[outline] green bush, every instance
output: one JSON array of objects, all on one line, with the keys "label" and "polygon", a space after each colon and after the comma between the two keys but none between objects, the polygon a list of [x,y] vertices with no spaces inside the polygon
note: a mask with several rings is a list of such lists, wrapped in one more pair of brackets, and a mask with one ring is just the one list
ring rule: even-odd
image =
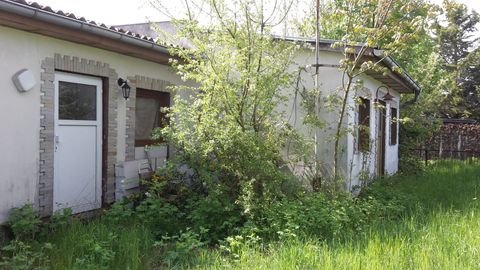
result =
[{"label": "green bush", "polygon": [[131,223],[134,218],[135,212],[134,206],[132,202],[127,198],[113,204],[109,210],[105,213],[104,217],[103,217],[105,221],[113,225],[114,224],[118,224]]},{"label": "green bush", "polygon": [[73,220],[72,213],[72,209],[68,208],[55,212],[51,217],[49,223],[44,228],[43,233],[55,232],[56,231],[64,229],[69,225],[71,224]]},{"label": "green bush", "polygon": [[154,196],[146,196],[148,197],[137,206],[135,215],[138,222],[145,224],[157,237],[168,235],[175,235],[185,227],[183,223],[184,214],[173,204],[167,202],[162,198]]},{"label": "green bush", "polygon": [[193,231],[200,232],[206,229],[205,240],[211,243],[215,243],[236,232],[240,228],[242,227],[245,220],[240,207],[233,202],[230,197],[220,192],[212,192],[206,196],[191,200],[186,207],[187,209],[187,214],[186,218]]},{"label": "green bush", "polygon": [[197,252],[207,244],[201,240],[203,231],[199,234],[194,232],[187,227],[187,230],[176,235],[171,237],[167,236],[163,236],[161,241],[155,243],[154,245],[161,248],[162,264],[166,265],[170,269],[179,264],[191,264],[195,259],[194,253]]},{"label": "green bush", "polygon": [[8,224],[11,228],[14,235],[16,239],[26,240],[30,240],[34,239],[36,235],[40,230],[41,221],[39,217],[31,204],[27,204],[23,206],[18,208],[13,208],[10,213]]},{"label": "green bush", "polygon": [[254,219],[247,222],[244,234],[254,233],[266,240],[274,240],[293,236],[304,236],[313,237],[320,240],[327,240],[342,235],[363,231],[369,226],[382,221],[399,219],[413,201],[411,197],[388,190],[383,190],[379,188],[372,188],[356,198],[346,194],[338,194],[332,198],[320,193],[306,194],[295,199],[285,199],[273,202],[256,215]]},{"label": "green bush", "polygon": [[9,244],[5,246],[0,249],[0,269],[23,270],[32,269],[39,270],[48,268],[41,266],[48,263],[48,259],[45,255],[45,251],[54,248],[50,243],[45,243],[42,245],[34,242],[30,243],[23,242],[19,240],[12,240]]}]

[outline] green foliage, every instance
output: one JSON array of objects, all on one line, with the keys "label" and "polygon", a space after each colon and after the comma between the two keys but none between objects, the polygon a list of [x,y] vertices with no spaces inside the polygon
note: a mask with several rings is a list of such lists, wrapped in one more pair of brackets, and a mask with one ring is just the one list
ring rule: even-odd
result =
[{"label": "green foliage", "polygon": [[[324,3],[320,10],[320,27],[319,31],[322,38],[336,40],[352,44],[364,43],[371,47],[378,47],[387,51],[391,54],[395,54],[396,52],[406,50],[418,34],[422,30],[429,12],[428,4],[422,0],[402,0],[392,1],[388,0],[384,1],[370,0],[335,0]],[[297,22],[298,29],[301,36],[314,36],[315,30],[315,9],[311,9],[312,13],[307,16],[304,22]]]},{"label": "green foliage", "polygon": [[56,212],[52,215],[48,224],[48,229],[51,231],[57,231],[63,229],[73,222],[72,211],[72,209],[68,208],[66,208]]},{"label": "green foliage", "polygon": [[244,256],[243,251],[249,248],[253,248],[257,246],[261,243],[261,238],[253,234],[251,234],[244,237],[240,235],[232,236],[226,238],[220,246],[219,249],[224,253],[235,260],[237,260]]},{"label": "green foliage", "polygon": [[186,20],[178,21],[179,37],[188,39],[192,44],[192,49],[172,48],[170,52],[179,59],[173,60],[172,65],[184,81],[195,87],[179,86],[174,88],[177,93],[174,104],[169,111],[171,119],[170,125],[155,134],[165,138],[178,149],[177,153],[181,158],[177,166],[187,165],[194,173],[194,180],[208,192],[216,190],[218,186],[230,194],[232,200],[237,201],[248,214],[254,206],[252,202],[259,198],[278,195],[280,186],[288,177],[280,167],[289,161],[281,154],[288,141],[297,140],[296,132],[288,125],[288,121],[277,109],[287,101],[287,95],[282,91],[293,84],[294,74],[289,68],[295,53],[295,47],[293,43],[275,41],[272,37],[269,17],[251,1],[239,1],[233,10],[223,1],[204,1],[203,10],[207,10],[211,19],[208,26],[201,25],[195,20],[198,10],[190,9]]},{"label": "green foliage", "polygon": [[163,263],[170,268],[178,264],[190,264],[195,261],[194,254],[199,251],[200,248],[204,247],[206,243],[201,241],[201,235],[192,231],[188,227],[185,232],[179,232],[181,234],[170,237],[166,236],[162,237],[161,241],[155,243],[155,246],[162,248],[163,252],[159,254],[163,257]]},{"label": "green foliage", "polygon": [[111,245],[117,237],[117,235],[113,233],[109,233],[106,240],[100,240],[92,238],[88,238],[79,243],[77,243],[77,247],[84,250],[84,254],[74,260],[73,269],[109,269],[108,265],[109,266],[115,258],[115,253]]},{"label": "green foliage", "polygon": [[177,233],[182,227],[182,218],[183,214],[176,206],[165,201],[161,198],[156,197],[152,196],[148,196],[145,200],[144,199],[136,209],[136,216],[140,222],[144,224],[152,230],[157,236],[166,235],[172,235]]},{"label": "green foliage", "polygon": [[444,19],[446,24],[439,19],[436,20],[433,26],[440,48],[440,53],[444,59],[447,65],[453,65],[453,68],[464,58],[468,55],[472,47],[475,43],[476,39],[471,37],[476,30],[476,25],[480,20],[478,13],[474,11],[470,12],[465,4],[450,0],[444,0],[441,11],[445,15]]},{"label": "green foliage", "polygon": [[[115,203],[105,216],[105,220],[109,223],[114,224],[128,224],[133,219],[149,229],[155,234],[157,238],[167,239],[176,235],[180,235],[183,231],[189,231],[201,235],[204,242],[211,244],[215,244],[240,228],[245,221],[245,217],[242,212],[242,208],[232,200],[232,196],[225,191],[217,190],[212,190],[207,194],[199,192],[195,193],[187,187],[181,184],[174,186],[166,181],[160,180],[160,176],[157,175],[153,177],[153,182],[149,183],[149,187],[143,200],[137,203],[133,203],[127,199],[123,201]],[[183,194],[188,194],[188,196],[183,196]]]},{"label": "green foliage", "polygon": [[[365,201],[370,196],[386,211],[370,211],[381,215],[383,219],[369,223],[361,233],[342,234],[330,241],[322,241],[314,237],[296,237],[276,242],[249,241],[244,237],[232,237],[221,250],[209,249],[201,253],[194,265],[183,265],[184,268],[195,269],[407,269],[476,269],[478,265],[478,255],[477,248],[480,244],[479,231],[480,233],[478,192],[480,183],[478,176],[480,172],[478,164],[467,164],[459,162],[449,161],[429,166],[429,170],[420,175],[396,176],[377,183],[359,197]],[[395,207],[382,207],[381,205],[391,199]],[[401,200],[406,209],[398,208],[396,200]],[[389,216],[393,209],[393,216]]]},{"label": "green foliage", "polygon": [[293,200],[286,199],[272,203],[250,223],[246,230],[254,233],[264,239],[282,239],[294,236],[309,236],[317,239],[328,240],[344,235],[365,231],[368,227],[377,222],[390,221],[400,218],[407,208],[412,199],[408,196],[401,194],[396,194],[394,190],[375,189],[373,188],[358,198],[354,198],[346,194],[338,194],[333,197],[327,197],[321,193],[307,194]]},{"label": "green foliage", "polygon": [[[415,268],[440,266],[446,269],[474,269],[478,262],[475,248],[480,244],[478,236],[480,229],[478,221],[479,212],[478,193],[480,189],[478,164],[444,161],[428,166],[429,170],[417,175],[399,175],[378,181],[362,191],[357,198],[342,194],[331,197],[321,194],[299,194],[294,198],[262,202],[262,211],[258,207],[244,226],[238,224],[218,246],[210,239],[209,230],[200,226],[189,228],[185,225],[169,235],[158,227],[150,226],[136,214],[136,205],[125,202],[113,207],[104,219],[81,222],[74,218],[67,221],[65,217],[58,218],[57,222],[68,226],[42,226],[50,233],[37,233],[35,241],[31,239],[27,242],[15,240],[1,250],[0,268],[5,269],[183,269],[223,269],[227,268],[260,269],[268,267],[274,269],[294,268],[323,269],[354,269],[362,267],[377,269]],[[191,216],[192,221],[203,215],[212,215],[219,219],[218,224],[222,224],[232,216],[230,202],[219,193],[198,198],[187,207],[177,209],[184,214],[179,218]],[[207,218],[204,224],[213,228],[214,219]],[[157,205],[170,209],[169,203],[163,201]],[[123,207],[129,214],[124,216],[120,215]],[[204,209],[211,203],[215,209]],[[228,216],[222,218],[218,211]],[[444,259],[450,256],[457,260]],[[154,206],[151,211],[157,211]]]},{"label": "green foliage", "polygon": [[[360,89],[364,88],[361,76],[368,72],[374,72],[385,76],[389,73],[403,73],[402,68],[394,68],[390,70],[381,63],[386,57],[400,55],[409,60],[414,54],[410,52],[410,45],[423,41],[427,19],[430,14],[430,5],[423,0],[410,1],[406,0],[337,0],[324,2],[320,8],[319,37],[336,40],[333,47],[342,51],[344,56],[339,62],[342,79],[335,88],[327,89],[327,93],[332,93],[318,105],[323,109],[334,112],[333,120],[325,124],[332,129],[332,157],[324,157],[322,158],[331,161],[327,170],[332,172],[330,177],[334,182],[346,178],[345,172],[351,169],[339,167],[341,154],[344,146],[340,142],[346,136],[358,130],[358,126],[346,124],[346,118],[350,111],[355,111],[357,107],[348,105],[350,100],[362,95]],[[302,36],[313,36],[316,32],[316,14],[310,14],[307,18],[298,24],[298,29]],[[382,54],[376,59],[371,57],[368,51],[373,48],[382,50]],[[353,164],[350,160],[346,163]]]},{"label": "green foliage", "polygon": [[423,163],[419,158],[419,153],[416,149],[422,149],[425,147],[422,143],[432,136],[435,131],[439,129],[440,125],[440,121],[433,116],[428,117],[421,112],[425,107],[421,108],[422,101],[418,104],[413,105],[403,113],[403,118],[400,122],[400,134],[399,149],[400,153],[399,164],[399,171],[403,173],[410,174],[420,173],[424,170]]},{"label": "green foliage", "polygon": [[4,269],[15,270],[24,270],[31,269],[35,270],[48,269],[45,265],[48,264],[49,260],[45,255],[45,250],[50,250],[54,247],[49,243],[45,243],[42,245],[35,243],[29,243],[23,242],[19,240],[12,240],[9,244],[5,246],[0,249],[0,268]]},{"label": "green foliage", "polygon": [[241,227],[245,221],[245,218],[242,214],[241,208],[231,200],[231,198],[225,194],[213,192],[203,198],[191,200],[187,207],[188,213],[186,217],[188,223],[192,227],[192,231],[197,232],[206,231],[202,234],[209,243],[216,243],[221,240],[232,234]]},{"label": "green foliage", "polygon": [[106,212],[103,218],[107,223],[116,224],[122,224],[126,222],[128,222],[134,218],[135,213],[133,203],[128,199],[124,199],[122,200],[117,202],[112,205],[110,209]]},{"label": "green foliage", "polygon": [[18,208],[13,208],[10,213],[8,224],[11,228],[14,234],[15,238],[20,240],[29,239],[33,239],[40,229],[41,220],[38,215],[34,209],[32,204],[27,204],[23,206]]}]

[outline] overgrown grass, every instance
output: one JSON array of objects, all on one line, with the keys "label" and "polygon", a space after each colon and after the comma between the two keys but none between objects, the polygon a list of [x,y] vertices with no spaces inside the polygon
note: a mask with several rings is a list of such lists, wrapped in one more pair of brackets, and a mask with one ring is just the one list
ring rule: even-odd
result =
[{"label": "overgrown grass", "polygon": [[70,225],[47,237],[43,240],[52,243],[53,248],[48,250],[45,254],[49,259],[48,269],[97,269],[101,268],[108,269],[146,269],[151,266],[150,251],[154,241],[153,235],[141,225],[136,225],[121,227],[114,227],[110,224],[100,221],[95,221],[87,223],[83,223],[79,221],[73,221]]},{"label": "overgrown grass", "polygon": [[396,176],[375,184],[373,189],[391,189],[416,195],[420,203],[407,215],[398,221],[372,224],[368,231],[354,235],[341,236],[328,241],[320,241],[309,238],[272,243],[263,249],[259,246],[247,247],[239,251],[240,257],[233,259],[227,259],[218,251],[204,251],[200,257],[198,264],[194,266],[182,266],[178,268],[188,267],[192,269],[223,269],[227,268],[240,269],[480,269],[480,206],[477,198],[480,182],[480,164],[469,164],[448,161],[434,164],[424,174],[415,176]]},{"label": "overgrown grass", "polygon": [[[360,226],[351,223],[358,220],[342,212],[355,211],[345,206],[346,201],[328,202],[320,196],[305,200],[297,206],[273,208],[273,212],[284,210],[287,217],[268,212],[271,227],[286,219],[292,226],[284,228],[277,240],[264,240],[252,234],[229,238],[220,245],[207,247],[200,241],[202,237],[193,231],[186,230],[179,236],[167,237],[159,235],[154,226],[164,226],[162,222],[145,223],[132,213],[117,207],[115,217],[124,216],[118,220],[108,217],[88,222],[73,220],[64,221],[62,225],[38,234],[33,242],[14,242],[0,253],[4,258],[4,269],[80,269],[155,269],[164,268],[187,269],[480,269],[480,206],[477,197],[480,186],[480,163],[471,164],[449,161],[437,163],[429,167],[423,174],[410,176],[404,175],[391,177],[375,183],[363,196],[368,202],[359,206],[362,213],[372,210],[374,215],[366,213],[357,219],[367,223]],[[322,237],[324,232],[311,232],[301,235],[287,229],[298,223],[311,228],[325,228],[287,216],[302,210],[306,219],[310,218],[308,210],[312,203],[325,203],[340,220],[338,224],[348,224],[347,228],[337,233],[328,233],[329,237]],[[413,198],[411,202],[391,203],[393,219],[384,211],[390,211],[389,204],[378,211],[378,202],[391,202],[393,198],[381,198],[393,194],[409,194],[398,198],[405,199]],[[165,207],[149,203],[148,207],[154,207],[154,213],[161,212]],[[314,214],[331,213],[319,207]],[[409,205],[400,214],[397,205]],[[176,212],[169,211],[161,217],[165,218]],[[144,219],[150,216],[143,214]],[[311,222],[319,222],[313,218]]]}]

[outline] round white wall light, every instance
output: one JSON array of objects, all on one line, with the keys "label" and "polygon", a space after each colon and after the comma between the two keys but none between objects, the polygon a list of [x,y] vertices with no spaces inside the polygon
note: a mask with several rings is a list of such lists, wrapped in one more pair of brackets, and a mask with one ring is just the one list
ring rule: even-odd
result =
[{"label": "round white wall light", "polygon": [[13,75],[12,80],[16,87],[19,92],[25,92],[29,91],[35,86],[36,82],[35,78],[33,74],[30,70],[26,69],[22,69]]}]

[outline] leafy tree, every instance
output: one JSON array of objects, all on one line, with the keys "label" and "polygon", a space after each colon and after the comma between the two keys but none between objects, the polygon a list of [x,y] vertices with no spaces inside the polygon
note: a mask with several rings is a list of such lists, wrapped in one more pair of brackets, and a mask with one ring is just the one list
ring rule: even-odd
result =
[{"label": "leafy tree", "polygon": [[480,119],[480,48],[477,49],[469,53],[467,57],[465,57],[459,67],[459,74],[460,74],[458,82],[460,89],[462,89],[461,94],[463,103],[460,109],[463,110],[465,116],[471,118]]},{"label": "leafy tree", "polygon": [[433,27],[440,46],[440,53],[444,59],[447,65],[452,65],[452,68],[459,64],[460,60],[465,58],[469,53],[473,45],[477,39],[472,37],[476,30],[476,24],[480,21],[480,17],[475,11],[469,12],[466,5],[449,0],[444,0],[442,11],[445,16],[445,21],[441,22],[438,18]]},{"label": "leafy tree", "polygon": [[[286,101],[287,97],[282,91],[293,82],[294,76],[288,69],[294,56],[295,50],[294,44],[275,41],[271,34],[271,27],[283,21],[285,13],[274,8],[267,11],[267,2],[238,1],[234,4],[216,0],[205,0],[200,4],[186,1],[187,13],[186,19],[177,21],[180,36],[186,38],[192,44],[191,49],[172,48],[171,52],[179,58],[173,62],[173,66],[185,81],[193,82],[195,87],[179,86],[175,88],[180,92],[188,93],[188,98],[177,97],[170,111],[170,116],[176,120],[161,132],[176,146],[180,157],[196,172],[196,177],[206,186],[207,190],[220,189],[227,192],[248,211],[253,207],[253,201],[279,195],[282,182],[288,179],[287,174],[281,169],[284,165],[283,147],[296,133],[287,125],[287,120],[277,108]],[[205,26],[196,19],[200,16],[207,16],[209,23]]]},{"label": "leafy tree", "polygon": [[433,25],[434,32],[439,46],[439,52],[444,61],[442,69],[448,72],[448,76],[451,83],[449,87],[443,90],[444,96],[448,97],[442,101],[441,113],[443,117],[455,117],[453,118],[465,117],[480,118],[478,109],[479,99],[478,92],[476,87],[480,82],[477,74],[479,70],[478,61],[478,53],[472,51],[478,38],[474,38],[473,34],[476,30],[476,24],[480,22],[480,17],[475,11],[469,12],[465,5],[448,0],[445,0],[441,9],[446,19],[442,20],[438,19]]},{"label": "leafy tree", "polygon": [[[429,6],[420,0],[412,1],[402,0],[398,1],[388,0],[333,0],[322,6],[320,34],[321,38],[328,38],[338,40],[336,46],[343,48],[343,58],[340,63],[340,69],[343,74],[344,79],[335,92],[332,98],[336,100],[337,108],[333,108],[338,112],[338,120],[334,125],[335,130],[333,156],[333,179],[335,180],[342,177],[338,166],[341,138],[356,129],[353,127],[344,127],[345,117],[349,108],[347,107],[348,97],[356,97],[356,91],[362,86],[360,76],[369,70],[375,70],[384,73],[390,72],[378,64],[380,61],[369,60],[367,56],[370,48],[382,48],[385,53],[383,57],[403,53],[407,59],[408,46],[418,39],[418,34],[423,31],[426,18],[430,11]],[[314,16],[309,16],[306,21],[300,23],[299,32],[305,35],[312,36],[315,29]]]}]

